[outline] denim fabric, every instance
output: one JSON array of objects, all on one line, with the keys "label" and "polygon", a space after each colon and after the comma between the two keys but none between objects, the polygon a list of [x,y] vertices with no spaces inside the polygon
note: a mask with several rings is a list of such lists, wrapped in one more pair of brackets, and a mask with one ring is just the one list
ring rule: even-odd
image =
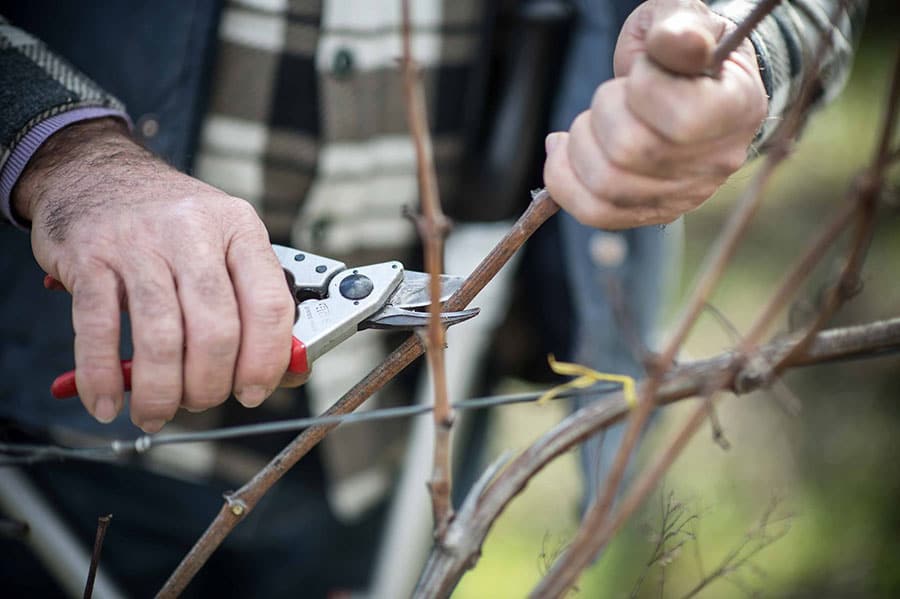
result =
[{"label": "denim fabric", "polygon": [[[574,312],[571,359],[600,371],[640,376],[643,370],[630,338],[637,337],[646,345],[651,342],[663,293],[665,273],[673,262],[671,251],[680,239],[680,223],[666,227],[648,227],[616,232],[601,231],[580,224],[567,213],[559,213],[557,229],[561,237],[569,291]],[[580,0],[577,4],[580,15],[573,37],[559,95],[551,120],[553,130],[566,130],[577,115],[589,107],[594,91],[599,84],[613,77],[612,58],[618,34],[624,20],[638,2],[622,1],[607,3]],[[622,436],[623,428],[620,424],[586,442],[581,450],[581,464],[587,491],[585,501],[590,502],[608,470]],[[621,249],[622,261],[615,265],[604,265],[593,258],[597,248],[602,246]],[[621,290],[627,323],[621,322],[610,296],[610,283],[616,284]],[[593,399],[577,399],[573,408],[581,408]]]}]

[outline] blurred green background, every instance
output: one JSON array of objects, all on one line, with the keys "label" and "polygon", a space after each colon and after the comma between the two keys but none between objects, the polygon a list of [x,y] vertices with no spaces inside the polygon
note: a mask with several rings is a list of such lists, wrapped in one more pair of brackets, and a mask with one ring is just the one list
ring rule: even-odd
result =
[{"label": "blurred green background", "polygon": [[[659,490],[580,582],[575,597],[682,597],[714,570],[729,552],[739,547],[776,497],[775,517],[787,519],[768,530],[787,532],[741,567],[709,584],[697,597],[900,597],[900,440],[900,356],[826,365],[789,373],[784,382],[802,403],[801,414],[791,417],[770,392],[723,400],[718,412],[732,449],[725,451],[713,442],[708,426],[696,436],[665,480],[665,493],[679,503],[685,517],[697,514],[685,532],[669,544],[684,543],[661,563],[647,567],[660,527],[661,498]],[[896,2],[873,3],[852,74],[844,95],[813,118],[795,154],[777,175],[750,235],[711,302],[740,330],[745,330],[794,257],[838,205],[852,177],[871,157],[886,98],[890,70],[900,42],[900,22]],[[574,454],[568,454],[541,473],[500,518],[488,538],[479,565],[464,578],[454,595],[455,599],[525,597],[575,531],[581,489]],[[892,171],[890,205],[883,210],[864,272],[864,291],[842,310],[837,323],[855,323],[900,315],[900,172]],[[715,198],[687,217],[682,296],[737,195],[752,175],[753,164],[733,177]],[[523,448],[565,415],[564,406],[509,406],[494,421],[492,456],[507,448]],[[713,317],[702,317],[687,347],[691,358],[703,357],[727,349],[735,340]],[[644,446],[643,456],[669,437],[691,405],[687,403],[666,409]],[[803,294],[812,299],[838,267],[837,253],[845,244],[843,238]]]}]

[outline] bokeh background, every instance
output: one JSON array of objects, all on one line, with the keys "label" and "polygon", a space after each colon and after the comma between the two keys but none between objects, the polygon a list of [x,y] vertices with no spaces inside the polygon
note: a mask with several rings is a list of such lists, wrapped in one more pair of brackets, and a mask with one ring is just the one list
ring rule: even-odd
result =
[{"label": "bokeh background", "polygon": [[[900,597],[900,354],[867,360],[825,365],[789,373],[785,384],[802,404],[800,415],[790,415],[772,392],[725,399],[718,410],[731,450],[725,451],[714,442],[708,427],[696,436],[652,498],[580,582],[572,597],[684,597],[736,548],[752,549],[759,541],[746,539],[775,500],[770,536],[781,536],[741,566],[699,590],[698,597]],[[786,269],[840,201],[851,180],[872,155],[886,99],[889,74],[900,45],[900,7],[893,1],[873,2],[850,80],[842,96],[812,119],[794,155],[775,178],[754,227],[711,302],[739,330],[745,330]],[[568,454],[541,473],[495,524],[477,568],[465,577],[454,595],[457,599],[524,597],[576,530],[581,489],[574,454]],[[900,314],[900,169],[895,168],[865,269],[863,291],[842,310],[835,324],[859,323]],[[685,262],[680,291],[673,296],[671,315],[734,202],[755,168],[752,164],[738,174],[702,208],[686,218]],[[565,406],[529,406],[508,407],[494,420],[490,453],[526,446],[566,414]],[[734,343],[734,336],[714,316],[703,316],[688,344],[689,357],[699,358],[723,351]],[[648,568],[658,537],[662,508],[670,498],[690,524],[668,546],[682,545]],[[814,275],[793,313],[800,318],[838,267],[843,238],[828,261]],[[666,408],[644,445],[643,456],[670,437],[689,404]],[[786,314],[778,327],[788,328]]]}]

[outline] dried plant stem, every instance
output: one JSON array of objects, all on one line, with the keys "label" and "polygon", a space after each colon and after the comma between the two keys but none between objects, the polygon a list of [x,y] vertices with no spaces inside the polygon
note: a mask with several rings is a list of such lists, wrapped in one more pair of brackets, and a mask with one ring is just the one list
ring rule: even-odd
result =
[{"label": "dried plant stem", "polygon": [[590,507],[568,551],[534,590],[533,596],[560,596],[573,584],[578,575],[593,559],[594,533],[606,518],[617,492],[629,460],[643,428],[655,406],[654,400],[660,380],[680,349],[687,335],[706,304],[713,289],[720,279],[748,228],[762,201],[764,189],[781,159],[770,154],[760,171],[742,196],[711,251],[672,336],[651,369],[651,376],[641,392],[639,403],[628,419],[622,441],[609,473],[600,490],[597,501]]},{"label": "dried plant stem", "polygon": [[[466,571],[477,563],[483,542],[497,518],[538,472],[555,459],[599,432],[621,421],[629,413],[629,407],[620,392],[595,402],[575,412],[544,434],[505,467],[484,490],[468,497],[452,522],[446,536],[455,543],[435,545],[419,581],[414,598],[447,597]],[[726,380],[726,387],[737,394],[746,393],[767,384],[767,378],[759,375],[737,352],[727,352],[715,357],[681,365],[671,370],[659,384],[654,400],[659,405],[669,404],[702,394],[709,387],[709,381]],[[879,354],[887,351],[900,350],[900,318],[819,332],[811,344],[789,364],[790,368],[825,363],[833,360]],[[795,343],[795,338],[776,340],[758,350],[765,362],[772,363],[789,352]]]},{"label": "dried plant stem", "polygon": [[445,360],[445,329],[440,322],[440,275],[443,271],[444,239],[448,229],[448,222],[441,209],[430,134],[428,126],[426,102],[419,70],[412,55],[409,0],[402,0],[403,86],[408,121],[416,155],[421,214],[416,220],[423,243],[426,269],[430,276],[430,318],[426,336],[427,355],[431,370],[434,393],[434,408],[433,413],[435,433],[432,477],[428,485],[431,492],[435,537],[441,539],[453,512],[451,501],[451,434],[453,415],[448,396]]},{"label": "dried plant stem", "polygon": [[[807,73],[797,100],[780,128],[760,170],[740,198],[705,261],[685,307],[676,321],[675,330],[652,368],[636,408],[628,419],[623,437],[609,473],[598,493],[598,500],[589,508],[569,549],[532,591],[532,597],[561,597],[570,589],[584,568],[590,564],[618,527],[607,521],[626,469],[644,426],[655,406],[654,399],[661,379],[668,370],[735,253],[762,201],[765,188],[774,172],[788,155],[792,141],[803,121],[802,117],[812,97],[812,82],[831,40],[830,35],[823,35],[812,67]],[[714,385],[702,392],[708,398],[696,409],[700,416],[712,413]],[[747,20],[758,22],[778,4],[773,2],[766,5],[766,11],[754,11]],[[677,436],[671,447],[676,456],[693,432],[683,438]],[[660,459],[655,466],[661,468],[655,475],[660,476],[672,461]],[[843,7],[842,3],[831,16],[834,23]],[[723,39],[719,46],[736,43],[731,37]],[[693,415],[684,428],[693,427]],[[728,54],[717,50],[714,55]]]},{"label": "dried plant stem", "polygon": [[106,532],[112,518],[112,514],[99,517],[95,538],[91,561],[83,595],[84,599],[91,599],[93,592],[94,584],[104,541]]},{"label": "dried plant stem", "polygon": [[846,227],[856,213],[856,202],[845,202],[837,213],[814,241],[809,245],[808,249],[785,276],[776,291],[770,298],[740,343],[741,352],[747,353],[760,341],[777,314],[781,311],[797,291],[802,283],[824,256],[834,241]]},{"label": "dried plant stem", "polygon": [[722,64],[728,57],[749,35],[759,22],[774,10],[781,0],[762,0],[756,4],[751,11],[737,27],[722,38],[715,49],[711,58],[709,72],[715,75],[720,69]]},{"label": "dried plant stem", "polygon": [[[862,183],[851,189],[850,205],[854,206],[857,219],[856,233],[842,274],[812,326],[800,338],[789,352],[778,360],[775,372],[779,372],[810,344],[815,335],[848,297],[847,288],[855,288],[874,226],[875,203],[883,182],[884,172],[890,145],[884,140],[892,135],[900,92],[900,53],[898,56],[881,140],[871,166],[862,177]],[[645,469],[624,498],[614,518],[593,529],[591,539],[592,545],[597,552],[606,544],[649,494],[700,427],[708,411],[708,404],[714,403],[716,393],[726,385],[727,377],[723,374],[720,380],[710,380],[704,394],[707,401],[699,403],[669,444],[659,452],[649,468]],[[820,247],[824,239],[836,233],[843,220],[840,213],[833,223],[807,252],[807,258],[821,257]],[[794,286],[795,280],[789,276],[775,298],[786,296],[785,290]],[[742,344],[740,353],[745,353],[756,340],[748,337]],[[754,328],[754,336],[760,335],[766,323],[761,321]],[[772,371],[762,374],[762,378],[767,381],[774,375]],[[774,310],[766,309],[762,316],[774,317]]]},{"label": "dried plant stem", "polygon": [[[891,144],[900,116],[900,46],[897,47],[893,71],[881,133],[870,168],[857,180],[855,199],[856,213],[858,215],[857,226],[852,248],[837,284],[832,287],[823,305],[813,323],[808,327],[806,335],[798,342],[794,351],[799,354],[811,340],[814,334],[824,326],[837,310],[857,290],[861,268],[874,230],[876,205],[884,185],[886,173],[891,161]],[[775,368],[776,372],[793,357],[790,353]]]},{"label": "dried plant stem", "polygon": [[[210,525],[172,574],[158,594],[161,597],[174,597],[179,595],[231,531],[255,506],[263,495],[295,464],[326,436],[336,425],[323,425],[308,429],[299,435],[238,491],[226,497],[226,502]],[[464,309],[474,298],[496,275],[512,256],[545,221],[558,211],[558,206],[545,190],[536,194],[526,211],[517,221],[506,235],[472,272],[461,287],[444,305],[450,311]],[[327,410],[325,414],[345,414],[353,411],[424,352],[424,348],[416,335],[412,335],[378,366]]]}]

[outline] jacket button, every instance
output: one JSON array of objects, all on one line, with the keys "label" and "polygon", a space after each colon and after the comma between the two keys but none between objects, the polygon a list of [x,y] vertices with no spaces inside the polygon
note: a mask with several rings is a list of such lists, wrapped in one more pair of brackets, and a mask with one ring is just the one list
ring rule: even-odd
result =
[{"label": "jacket button", "polygon": [[354,55],[348,48],[342,47],[336,51],[333,58],[332,71],[334,76],[339,79],[346,79],[353,73],[354,67]]},{"label": "jacket button", "polygon": [[159,133],[160,125],[158,120],[155,115],[149,114],[145,114],[138,118],[136,125],[136,131],[143,139],[150,139],[154,137]]}]

